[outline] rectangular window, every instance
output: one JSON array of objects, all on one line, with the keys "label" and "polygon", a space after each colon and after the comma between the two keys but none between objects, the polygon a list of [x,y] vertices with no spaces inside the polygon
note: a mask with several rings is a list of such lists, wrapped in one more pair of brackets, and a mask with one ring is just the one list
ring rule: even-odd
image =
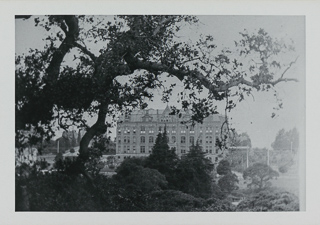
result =
[{"label": "rectangular window", "polygon": [[181,151],[182,154],[185,154],[186,152],[186,150],[182,148]]},{"label": "rectangular window", "polygon": [[140,146],[140,153],[145,153],[145,146]]},{"label": "rectangular window", "polygon": [[194,131],[194,126],[191,126],[190,129],[190,133],[192,133],[193,135]]},{"label": "rectangular window", "polygon": [[181,136],[181,143],[186,143],[186,137],[185,136]]},{"label": "rectangular window", "polygon": [[172,131],[170,132],[175,134],[176,132],[176,127],[174,126],[172,126]]},{"label": "rectangular window", "polygon": [[145,127],[143,126],[141,126],[141,133],[145,133]]},{"label": "rectangular window", "polygon": [[190,136],[190,144],[194,144],[194,137],[192,136]]}]

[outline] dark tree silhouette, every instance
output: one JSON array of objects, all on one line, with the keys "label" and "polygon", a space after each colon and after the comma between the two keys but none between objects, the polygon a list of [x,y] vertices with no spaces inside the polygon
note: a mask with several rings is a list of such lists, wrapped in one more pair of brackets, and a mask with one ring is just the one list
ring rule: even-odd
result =
[{"label": "dark tree silhouette", "polygon": [[[180,40],[175,35],[183,26],[197,23],[198,19],[194,16],[151,15],[106,17],[96,16],[56,15],[38,17],[16,16],[16,19],[23,18],[35,19],[35,26],[44,28],[48,35],[44,40],[46,44],[44,49],[30,49],[29,54],[16,56],[15,86],[16,90],[15,106],[16,116],[16,141],[23,140],[23,131],[33,128],[38,136],[52,136],[54,132],[53,123],[58,124],[63,130],[73,125],[87,129],[80,142],[80,157],[84,162],[89,159],[88,146],[93,137],[105,133],[113,123],[107,122],[107,118],[115,119],[118,112],[125,112],[138,107],[147,108],[146,100],[153,98],[152,90],[158,88],[163,89],[163,82],[160,78],[164,76],[173,77],[184,85],[185,91],[180,94],[182,109],[189,108],[192,113],[191,120],[201,121],[205,116],[215,112],[215,101],[226,100],[228,110],[235,107],[235,101],[230,100],[231,96],[237,96],[243,99],[246,93],[251,94],[252,90],[268,90],[280,82],[297,81],[284,76],[295,61],[287,63],[279,60],[277,56],[293,49],[291,45],[286,45],[269,36],[267,32],[261,29],[256,34],[240,33],[241,40],[236,42],[236,51],[223,50],[219,53],[214,52],[216,47],[212,36],[203,37],[194,44],[189,44]],[[96,121],[91,127],[86,123],[85,113],[96,116]],[[163,91],[163,99],[167,102],[175,83]],[[98,43],[102,46],[99,52],[89,47],[90,43]],[[248,58],[253,57],[255,63],[245,63],[249,60],[240,61],[239,57],[244,55]],[[209,94],[204,99],[194,93],[208,90]],[[194,94],[185,94],[190,90]],[[67,59],[74,58],[73,62]]]}]

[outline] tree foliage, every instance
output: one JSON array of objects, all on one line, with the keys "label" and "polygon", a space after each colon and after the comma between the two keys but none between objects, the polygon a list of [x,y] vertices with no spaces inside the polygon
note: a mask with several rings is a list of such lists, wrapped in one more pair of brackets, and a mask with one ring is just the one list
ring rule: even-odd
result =
[{"label": "tree foliage", "polygon": [[157,136],[155,143],[152,149],[152,153],[146,158],[145,166],[154,169],[158,170],[161,174],[165,175],[166,178],[169,183],[169,186],[173,187],[172,186],[175,181],[175,172],[178,162],[178,157],[175,152],[175,149],[170,149],[169,145],[168,144],[168,139],[166,130],[165,128],[163,133],[160,132]]},{"label": "tree foliage", "polygon": [[135,158],[133,159],[126,159],[116,170],[117,174],[113,177],[117,180],[121,182],[123,186],[129,186],[132,190],[135,185],[144,193],[149,193],[155,191],[159,191],[167,186],[167,182],[165,176],[158,171],[154,169],[147,168],[143,166],[144,162],[144,159]]},{"label": "tree foliage", "polygon": [[[47,36],[43,38],[45,45],[44,49],[31,49],[27,55],[17,55],[15,60],[16,96],[15,102],[16,118],[16,135],[21,136],[21,130],[34,128],[38,135],[53,136],[55,124],[64,129],[74,125],[86,128],[86,132],[80,143],[80,155],[84,160],[88,159],[88,146],[93,137],[105,133],[112,124],[106,118],[116,119],[117,113],[140,107],[147,107],[146,100],[153,98],[152,90],[158,88],[163,90],[163,101],[168,101],[174,85],[165,89],[160,78],[164,76],[173,77],[181,82],[186,89],[180,95],[180,102],[183,109],[189,108],[192,113],[192,119],[200,121],[206,116],[215,111],[215,101],[228,100],[225,105],[230,111],[238,101],[230,99],[232,95],[239,97],[240,101],[254,90],[268,90],[280,82],[296,80],[283,76],[295,61],[283,62],[279,56],[293,49],[291,45],[287,45],[273,38],[261,28],[256,34],[240,33],[241,40],[235,42],[237,50],[224,49],[219,53],[211,35],[206,36],[191,44],[178,39],[176,34],[186,25],[197,23],[198,19],[194,16],[150,15],[129,16],[125,15],[112,17],[94,16],[57,15],[53,16],[26,17],[35,21],[35,25],[47,31]],[[88,125],[85,115],[96,116],[96,121],[92,126]],[[196,95],[196,91],[200,93],[208,90],[209,94],[204,99]],[[93,49],[100,44],[101,48],[97,52]],[[254,61],[247,60],[252,57]]]},{"label": "tree foliage", "polygon": [[150,211],[174,212],[181,212],[196,211],[197,208],[204,207],[205,203],[204,199],[194,197],[193,195],[187,194],[180,191],[174,190],[162,190],[164,191],[159,191],[152,193],[148,206]]},{"label": "tree foliage", "polygon": [[227,193],[231,193],[233,191],[238,189],[239,187],[236,185],[239,181],[237,177],[234,173],[228,173],[223,176],[218,180],[218,184],[221,190]]},{"label": "tree foliage", "polygon": [[257,163],[252,166],[248,167],[243,173],[244,180],[245,179],[250,178],[251,181],[252,182],[247,185],[250,187],[257,187],[258,189],[262,189],[266,187],[271,185],[269,181],[270,180],[274,178],[279,176],[279,172],[275,171],[269,166],[265,164],[259,163]]},{"label": "tree foliage", "polygon": [[229,161],[224,159],[219,162],[217,169],[217,173],[223,177],[220,177],[218,181],[218,185],[223,192],[230,193],[238,188],[239,187],[235,184],[239,182],[239,181],[236,175],[231,172],[231,166],[229,162]]},{"label": "tree foliage", "polygon": [[279,130],[276,136],[275,140],[271,145],[274,150],[292,150],[292,152],[297,152],[299,147],[299,134],[296,128],[294,128],[288,131],[284,131],[286,130],[284,129]]},{"label": "tree foliage", "polygon": [[197,197],[208,198],[212,196],[213,190],[213,185],[212,187],[213,179],[212,175],[213,169],[213,165],[210,160],[206,159],[203,151],[198,143],[195,145],[191,146],[189,151],[180,161],[177,167],[176,184],[179,190]]},{"label": "tree foliage", "polygon": [[237,206],[236,211],[242,211],[246,212],[251,211],[299,211],[299,201],[298,197],[291,193],[282,191],[266,190],[261,192],[260,192],[253,195],[243,201]]},{"label": "tree foliage", "polygon": [[217,173],[220,175],[225,175],[231,172],[231,169],[230,164],[228,160],[224,159],[225,160],[221,160],[218,165],[217,168]]},{"label": "tree foliage", "polygon": [[251,141],[250,136],[246,133],[245,132],[240,134],[239,134],[235,131],[234,130],[230,136],[231,142],[231,146],[240,147],[247,147],[245,146],[251,147]]},{"label": "tree foliage", "polygon": [[[97,200],[99,204],[91,207],[96,210],[142,210],[141,205],[136,205],[132,198],[139,198],[140,189],[130,195],[127,189],[120,189],[116,179],[105,180],[98,175],[98,164],[99,153],[88,147],[93,138],[105,133],[114,125],[119,114],[131,111],[136,108],[146,108],[148,100],[152,100],[154,89],[162,90],[163,101],[168,102],[176,83],[182,84],[184,89],[178,96],[178,102],[183,110],[190,109],[192,121],[200,122],[208,115],[216,112],[216,101],[226,101],[226,111],[233,109],[237,104],[254,91],[270,91],[277,83],[297,80],[284,76],[298,58],[285,62],[281,56],[293,50],[292,46],[273,38],[262,29],[252,34],[245,31],[240,34],[240,40],[235,41],[235,51],[227,48],[218,51],[212,35],[203,36],[193,42],[187,42],[177,37],[183,26],[189,26],[198,22],[196,16],[178,15],[129,15],[113,16],[52,15],[34,17],[17,15],[15,19],[24,18],[34,21],[35,25],[47,34],[43,37],[44,49],[30,49],[26,55],[15,55],[15,115],[16,147],[23,147],[53,136],[56,128],[67,130],[72,125],[86,130],[80,141],[80,154],[76,161],[62,173],[50,176],[32,180],[31,196],[37,199],[33,209],[80,210],[87,210],[83,203],[93,204]],[[192,193],[197,190],[204,195],[209,189],[207,166],[198,153],[193,152],[183,160],[180,171],[189,171],[192,175],[191,180],[194,186],[188,186],[187,191]],[[164,174],[170,184],[170,173],[176,161],[175,154],[164,145],[164,161],[154,161],[159,172]],[[53,195],[57,195],[56,202],[49,202],[50,207],[42,204],[35,187],[39,188],[53,200]],[[154,170],[147,170],[137,166],[136,171],[160,178]],[[170,87],[164,86],[162,78],[175,79]],[[95,118],[94,125],[89,125],[87,116]],[[88,184],[77,173],[81,173],[92,182]],[[63,199],[69,199],[72,205],[64,205]],[[205,181],[203,187],[198,185],[195,181]],[[63,181],[66,175],[70,176],[68,183]],[[49,186],[58,178],[57,186]],[[106,183],[110,186],[107,190],[102,189]],[[100,195],[102,200],[91,197]],[[197,94],[206,93],[205,98]],[[186,169],[183,165],[192,167]],[[159,151],[154,149],[155,155]],[[195,165],[200,160],[201,164]],[[106,206],[107,201],[111,206]],[[101,189],[91,188],[95,186]]]}]

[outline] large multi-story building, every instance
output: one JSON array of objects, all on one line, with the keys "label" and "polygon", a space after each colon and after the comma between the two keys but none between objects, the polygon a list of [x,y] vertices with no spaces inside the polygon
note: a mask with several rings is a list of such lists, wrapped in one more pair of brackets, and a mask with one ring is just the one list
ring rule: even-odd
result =
[{"label": "large multi-story building", "polygon": [[197,141],[205,153],[206,157],[216,164],[221,156],[222,151],[215,146],[216,138],[220,136],[221,128],[225,120],[224,116],[217,114],[211,115],[204,119],[202,124],[197,122],[193,127],[190,123],[183,123],[181,122],[190,120],[190,116],[188,113],[184,113],[180,118],[176,115],[170,115],[170,110],[168,106],[164,110],[156,109],[152,109],[138,110],[134,111],[130,114],[123,116],[119,121],[117,125],[116,146],[117,157],[119,162],[128,157],[140,157],[147,156],[152,152],[152,148],[154,144],[158,133],[164,131],[165,126],[169,140],[169,147],[174,147],[178,156],[181,156],[189,151],[190,146]]}]

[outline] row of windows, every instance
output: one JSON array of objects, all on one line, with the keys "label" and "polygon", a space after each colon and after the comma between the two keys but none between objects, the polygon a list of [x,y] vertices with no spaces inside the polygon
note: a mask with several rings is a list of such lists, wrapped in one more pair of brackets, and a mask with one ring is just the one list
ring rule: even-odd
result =
[{"label": "row of windows", "polygon": [[[140,133],[143,134],[147,133],[151,134],[155,133],[155,131],[154,130],[150,130],[147,132],[145,130],[141,130]],[[130,134],[131,132],[129,131],[131,130],[125,130],[124,129],[123,134]],[[176,130],[172,130],[171,132],[167,130],[167,133],[176,133]],[[187,133],[186,130],[181,130],[180,133]],[[206,133],[212,133],[212,130],[208,130],[210,131],[206,131]],[[188,132],[192,134],[196,132],[194,131],[190,131]],[[121,130],[118,130],[118,134],[121,134]],[[136,134],[136,130],[132,130],[134,131],[132,133],[135,134]],[[162,133],[164,131],[160,130],[158,132]],[[201,130],[198,132],[203,133],[203,131]],[[218,133],[218,131],[215,132]]]},{"label": "row of windows", "polygon": [[[206,136],[206,142],[204,143],[211,144],[213,143],[212,138],[212,136]],[[125,143],[130,143],[130,139],[131,140],[129,136],[124,136],[123,141]],[[194,136],[190,136],[189,138],[189,142],[190,144],[194,144],[195,140]],[[140,143],[146,143],[146,138],[145,136],[141,136],[140,139]],[[148,141],[150,143],[154,143],[154,138],[153,136],[149,136]],[[186,138],[185,136],[181,136],[180,141],[182,143],[186,143]],[[176,136],[172,136],[171,139],[171,143],[176,143]],[[133,137],[132,140],[133,143],[136,143],[136,137]],[[200,145],[202,145],[202,139],[200,139],[199,142]],[[120,140],[119,138],[118,143],[121,143],[121,139]]]},{"label": "row of windows", "polygon": [[[180,154],[185,154],[186,153],[186,149],[182,148],[181,148],[180,152],[182,153]],[[206,149],[205,152],[208,153],[212,154],[213,150],[212,152],[212,149]],[[218,150],[216,150],[216,154],[218,154]]]},{"label": "row of windows", "polygon": [[[188,129],[191,132],[189,133],[194,133],[194,127],[192,126],[189,127],[185,126],[181,126],[180,128],[180,132],[185,134]],[[169,134],[171,130],[171,133],[176,133],[176,127],[174,126],[170,127],[173,129],[170,129],[171,128],[167,126],[166,129]],[[123,129],[123,133],[126,134],[130,134],[131,130],[129,127],[124,127]],[[215,127],[204,127],[206,128],[205,131],[207,133],[212,133],[214,128]],[[155,127],[153,126],[147,128],[149,133],[154,133],[155,131]],[[146,128],[145,126],[141,126],[140,129],[140,133],[146,133]],[[159,133],[160,131],[161,133],[164,129],[164,127],[160,126],[158,128]],[[201,126],[199,130],[201,134],[203,132],[203,128]],[[132,131],[135,135],[136,131],[136,128],[133,128]],[[119,128],[118,131],[119,134],[121,134],[121,128]],[[218,127],[217,127],[215,132],[218,133]]]},{"label": "row of windows", "polygon": [[[135,154],[139,152],[136,152],[136,149],[134,149],[131,151],[130,151],[129,147],[128,149],[124,149],[122,153],[120,149],[118,152],[119,154],[124,153],[131,153]],[[146,147],[144,146],[140,146],[140,152],[138,153],[146,153]],[[181,149],[180,152],[181,150],[181,154],[185,154],[186,153],[186,149]],[[204,152],[212,154],[212,150],[207,150]],[[148,153],[151,153],[152,152],[152,148],[149,148]]]},{"label": "row of windows", "polygon": [[[134,158],[136,157],[134,156],[124,156],[124,159],[133,157]],[[215,157],[215,162],[219,161],[218,160],[218,157]],[[207,160],[208,158],[211,162],[212,158],[211,157],[207,157]],[[118,160],[119,159],[122,157],[118,156]]]},{"label": "row of windows", "polygon": [[[131,152],[130,149],[131,151],[130,146],[124,146],[123,149],[123,153],[137,153],[136,149],[136,145],[135,147],[134,145]],[[140,146],[140,153],[146,153],[146,146]],[[148,153],[151,153],[152,151],[152,146],[149,146],[148,149]],[[119,145],[119,148],[118,153],[121,153],[121,149]]]},{"label": "row of windows", "polygon": [[[123,140],[124,143],[130,143],[130,138],[129,136],[125,136]],[[146,143],[146,139],[145,136],[141,136],[140,139],[140,143]],[[154,138],[153,136],[149,136],[148,141],[150,143],[154,143]],[[194,144],[194,137],[192,136],[189,137],[189,142],[192,144]],[[181,136],[181,143],[186,143],[186,138],[185,136]],[[171,142],[174,143],[176,143],[176,137],[174,136],[171,137]],[[136,137],[133,137],[132,142],[135,143],[136,143]],[[118,141],[119,145],[121,143],[121,139],[119,139]]]},{"label": "row of windows", "polygon": [[[124,143],[130,143],[130,138],[129,136],[125,136],[123,140]],[[140,139],[140,143],[145,143],[146,141],[146,140],[145,136],[141,136]],[[153,136],[149,136],[149,143],[154,143],[154,138]],[[136,137],[133,137],[132,140],[133,143],[136,143]],[[119,138],[118,143],[121,143],[121,139],[120,140]]]},{"label": "row of windows", "polygon": [[[123,153],[130,153],[130,146],[123,146]],[[145,153],[146,151],[146,146],[140,146],[140,153]],[[207,153],[211,153],[212,155],[212,149],[207,146],[206,147],[205,152]],[[136,153],[136,146],[132,146],[132,153]],[[182,154],[186,153],[186,152],[185,148],[181,148],[181,152]],[[149,153],[153,152],[152,151],[152,146],[149,146],[148,149]],[[121,146],[119,146],[118,151],[120,154],[121,152]],[[216,154],[218,154],[219,150],[217,149],[215,150]]]}]

